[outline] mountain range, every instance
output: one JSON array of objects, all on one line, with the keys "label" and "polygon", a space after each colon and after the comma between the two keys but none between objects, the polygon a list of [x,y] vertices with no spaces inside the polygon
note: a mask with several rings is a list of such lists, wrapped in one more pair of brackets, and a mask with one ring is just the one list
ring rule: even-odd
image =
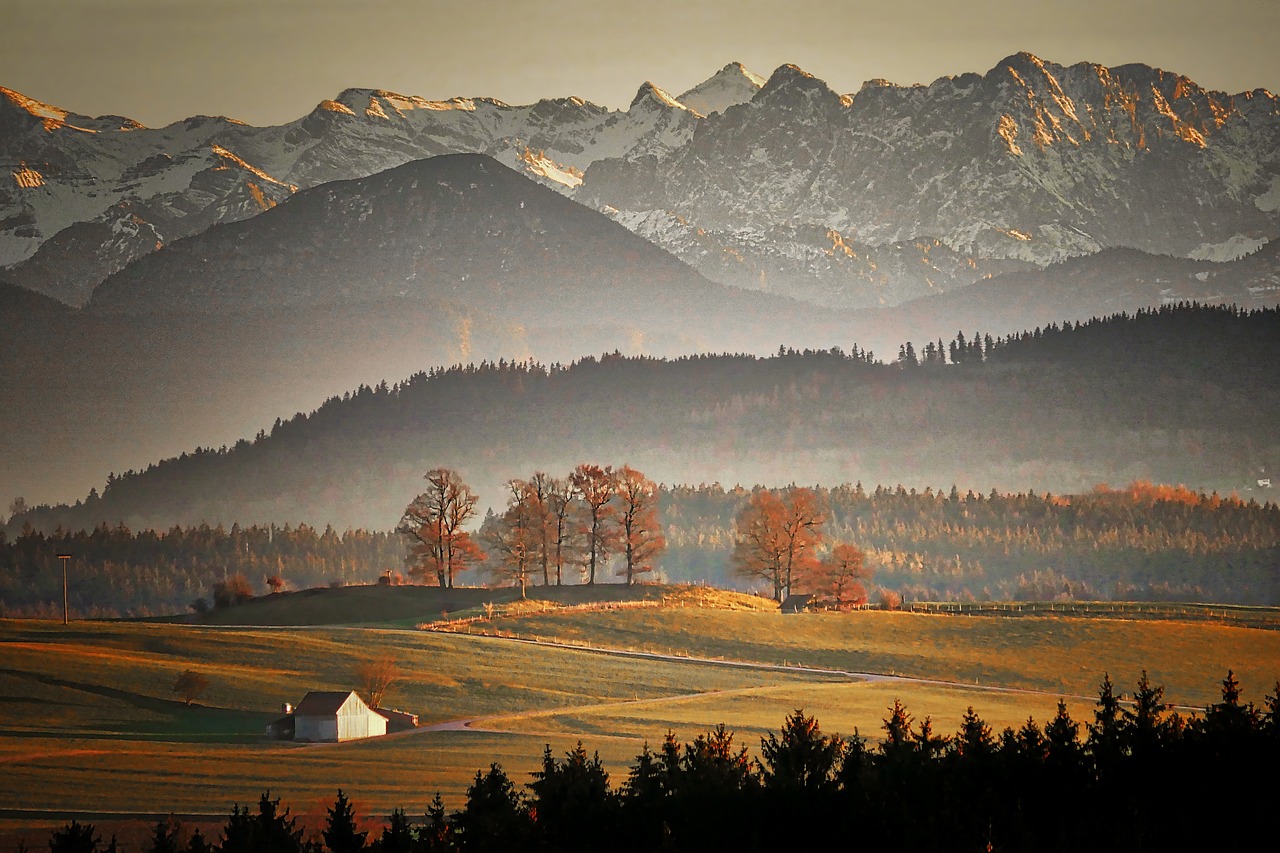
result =
[{"label": "mountain range", "polygon": [[570,97],[513,107],[485,97],[435,101],[378,90],[349,89],[285,126],[255,128],[225,118],[195,117],[155,130],[121,117],[81,117],[6,89],[0,91],[0,157],[14,179],[0,186],[0,269],[5,279],[79,306],[108,274],[163,246],[221,223],[256,216],[303,188],[372,174],[416,159],[448,153],[484,153],[598,210],[667,250],[714,281],[844,308],[880,306],[961,288],[987,276],[1031,269],[1115,246],[1205,260],[1227,260],[1251,252],[1280,233],[1280,102],[1265,89],[1232,95],[1204,90],[1185,77],[1144,66],[1057,65],[1020,52],[981,75],[969,73],[909,88],[872,80],[854,94],[839,94],[793,65],[779,67],[766,81],[735,62],[678,97],[646,82],[626,110],[613,111]]}]

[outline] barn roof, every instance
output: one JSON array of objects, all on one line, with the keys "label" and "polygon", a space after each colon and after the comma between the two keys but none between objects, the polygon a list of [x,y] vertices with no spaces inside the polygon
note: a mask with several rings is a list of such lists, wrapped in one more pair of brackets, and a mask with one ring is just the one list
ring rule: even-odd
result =
[{"label": "barn roof", "polygon": [[312,691],[307,694],[294,710],[295,715],[310,716],[324,716],[336,714],[345,702],[353,695],[354,691]]},{"label": "barn roof", "polygon": [[785,613],[798,613],[805,609],[809,604],[813,594],[791,594],[780,604],[780,610]]},{"label": "barn roof", "polygon": [[376,713],[387,719],[389,726],[398,729],[404,729],[418,727],[419,715],[392,709],[378,708],[371,709]]}]

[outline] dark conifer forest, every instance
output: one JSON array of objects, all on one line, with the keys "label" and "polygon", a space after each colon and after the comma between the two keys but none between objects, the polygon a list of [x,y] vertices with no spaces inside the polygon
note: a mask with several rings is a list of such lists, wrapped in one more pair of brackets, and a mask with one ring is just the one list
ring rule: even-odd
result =
[{"label": "dark conifer forest", "polygon": [[37,507],[9,520],[11,538],[28,521],[41,529],[90,529],[104,521],[137,529],[192,525],[286,523],[382,529],[392,526],[418,488],[423,472],[442,465],[459,471],[491,507],[501,503],[502,483],[535,470],[565,471],[586,460],[625,462],[663,483],[864,483],[981,491],[1081,493],[1098,485],[1150,481],[1228,495],[1280,470],[1280,350],[1280,311],[1179,306],[1035,331],[999,340],[963,329],[951,341],[917,342],[886,364],[863,350],[783,351],[768,359],[742,355],[696,356],[671,360],[609,355],[562,366],[503,361],[433,369],[395,384],[360,388],[226,447],[195,449],[142,470],[110,474],[102,487],[73,506]]}]

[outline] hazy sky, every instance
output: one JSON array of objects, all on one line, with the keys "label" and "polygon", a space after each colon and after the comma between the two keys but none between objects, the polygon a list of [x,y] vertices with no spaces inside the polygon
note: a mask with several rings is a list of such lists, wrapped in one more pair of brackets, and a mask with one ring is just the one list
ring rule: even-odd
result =
[{"label": "hazy sky", "polygon": [[435,98],[474,94],[525,104],[541,97],[575,95],[612,107],[625,107],[644,79],[679,94],[734,59],[764,76],[783,63],[793,62],[843,92],[856,91],[866,79],[882,77],[897,83],[928,82],[938,76],[988,70],[1001,58],[1022,49],[1062,64],[1089,60],[1109,65],[1142,62],[1185,74],[1206,87],[1234,92],[1261,87],[1280,92],[1280,0],[1081,0],[1049,3],[1030,0],[847,2],[831,0],[655,0],[645,3],[584,0],[468,0],[0,0],[4,34],[0,57],[0,85],[80,113],[125,115],[154,126],[195,114],[224,114],[259,125],[293,120],[346,87],[376,87]]}]

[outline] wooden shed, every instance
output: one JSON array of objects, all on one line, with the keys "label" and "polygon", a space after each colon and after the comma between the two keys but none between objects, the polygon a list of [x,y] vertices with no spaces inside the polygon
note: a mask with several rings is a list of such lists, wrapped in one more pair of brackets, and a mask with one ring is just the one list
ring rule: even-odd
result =
[{"label": "wooden shed", "polygon": [[340,692],[318,691],[308,693],[294,710],[294,739],[298,741],[327,742],[343,741],[385,735],[387,731],[387,719],[368,707],[354,691]]}]

